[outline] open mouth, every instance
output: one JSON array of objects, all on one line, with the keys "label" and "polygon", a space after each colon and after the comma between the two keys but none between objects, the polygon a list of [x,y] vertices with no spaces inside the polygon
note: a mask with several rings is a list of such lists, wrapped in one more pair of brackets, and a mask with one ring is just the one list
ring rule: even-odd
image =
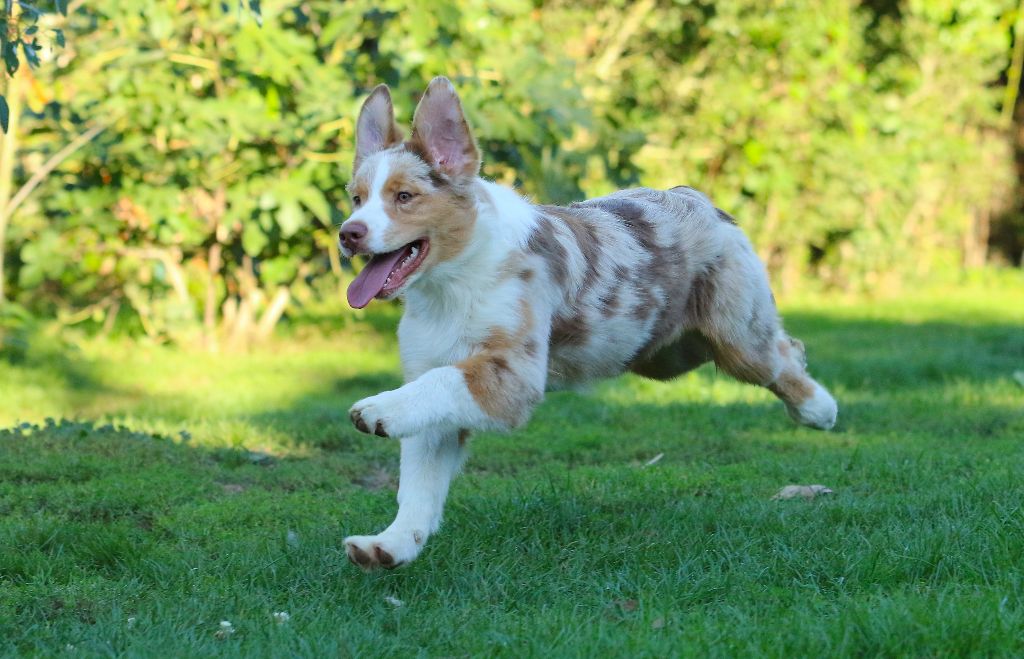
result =
[{"label": "open mouth", "polygon": [[395,251],[373,255],[347,289],[348,303],[354,308],[364,308],[373,298],[386,299],[393,296],[402,287],[421,264],[429,251],[429,241],[425,238],[411,242]]}]

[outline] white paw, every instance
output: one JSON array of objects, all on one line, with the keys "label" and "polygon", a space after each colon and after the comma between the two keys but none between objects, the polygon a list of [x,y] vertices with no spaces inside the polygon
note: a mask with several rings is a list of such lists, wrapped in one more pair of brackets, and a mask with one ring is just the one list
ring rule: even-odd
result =
[{"label": "white paw", "polygon": [[352,563],[368,571],[379,567],[391,569],[407,564],[416,558],[421,550],[426,535],[418,530],[405,533],[387,532],[373,536],[352,536],[345,538],[347,556]]},{"label": "white paw", "polygon": [[835,424],[838,412],[837,403],[827,390],[819,385],[815,384],[814,394],[798,406],[788,407],[789,414],[799,423],[815,428],[825,430],[831,429]]},{"label": "white paw", "polygon": [[398,418],[402,410],[397,391],[388,391],[360,400],[349,409],[350,418],[355,427],[362,432],[383,437],[401,437],[404,433]]}]

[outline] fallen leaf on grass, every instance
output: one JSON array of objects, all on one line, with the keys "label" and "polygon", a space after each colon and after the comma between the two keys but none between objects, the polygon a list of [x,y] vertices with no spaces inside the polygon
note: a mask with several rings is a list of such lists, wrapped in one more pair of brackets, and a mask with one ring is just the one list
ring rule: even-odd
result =
[{"label": "fallen leaf on grass", "polygon": [[237,494],[242,492],[246,490],[246,486],[240,484],[228,483],[222,483],[221,486],[224,492],[230,494]]},{"label": "fallen leaf on grass", "polygon": [[650,467],[658,462],[664,457],[664,453],[659,453],[643,465],[645,467]]},{"label": "fallen leaf on grass", "polygon": [[665,625],[665,618],[657,618],[652,622],[651,627],[653,629],[662,629]]},{"label": "fallen leaf on grass", "polygon": [[779,490],[772,498],[772,500],[787,500],[799,497],[806,499],[812,499],[820,495],[832,494],[833,490],[823,485],[817,484],[811,485],[788,485]]}]

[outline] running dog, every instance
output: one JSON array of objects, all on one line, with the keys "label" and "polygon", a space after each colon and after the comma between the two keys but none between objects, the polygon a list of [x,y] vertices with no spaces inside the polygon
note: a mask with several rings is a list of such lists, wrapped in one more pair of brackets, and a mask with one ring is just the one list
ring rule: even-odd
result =
[{"label": "running dog", "polygon": [[362,309],[373,299],[404,298],[404,312],[398,330],[405,385],[356,402],[349,414],[359,431],[401,441],[401,461],[397,519],[380,534],[345,538],[349,560],[365,569],[397,567],[415,559],[440,524],[449,485],[464,460],[466,440],[472,430],[511,430],[524,424],[547,390],[630,372],[651,378],[667,380],[710,361],[738,380],[766,387],[782,401],[793,420],[816,429],[832,428],[838,406],[828,391],[807,374],[803,343],[783,332],[764,268],[735,220],[696,190],[682,185],[666,191],[638,188],[563,206],[535,205],[511,189],[480,178],[480,153],[450,80],[439,76],[429,84],[414,114],[411,136],[406,140],[396,124],[389,88],[379,85],[363,104],[356,126],[356,149],[349,189],[353,211],[339,231],[344,256],[364,255],[368,261],[346,292],[351,306]]}]

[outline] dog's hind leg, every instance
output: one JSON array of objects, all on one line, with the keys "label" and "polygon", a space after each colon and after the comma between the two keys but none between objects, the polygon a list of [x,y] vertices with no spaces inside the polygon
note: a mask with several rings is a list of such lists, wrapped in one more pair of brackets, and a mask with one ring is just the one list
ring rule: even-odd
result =
[{"label": "dog's hind leg", "polygon": [[790,337],[782,330],[777,329],[771,342],[752,345],[746,341],[738,343],[713,342],[716,365],[740,381],[764,386],[777,396],[785,405],[789,416],[802,425],[827,430],[834,425],[838,410],[836,402],[829,392],[807,373],[802,342]]},{"label": "dog's hind leg", "polygon": [[398,497],[399,510],[393,523],[380,534],[372,536],[351,536],[345,539],[346,549],[349,560],[367,570],[377,567],[392,568],[408,563],[417,557],[429,536],[439,528],[450,483],[461,467],[466,452],[464,447],[468,432],[413,436],[401,439],[401,461]]},{"label": "dog's hind leg", "polygon": [[835,423],[838,411],[837,403],[828,391],[807,373],[803,342],[788,336],[781,328],[777,335],[776,347],[782,366],[780,373],[767,388],[785,403],[789,415],[796,421],[804,425],[820,429],[830,429]]},{"label": "dog's hind leg", "polygon": [[710,344],[715,363],[723,370],[740,381],[764,386],[782,400],[791,418],[804,425],[820,429],[829,429],[834,425],[838,410],[836,402],[829,392],[807,373],[803,344],[787,335],[781,327],[775,306],[763,269],[737,263],[736,272],[721,271],[714,282],[705,282],[703,313],[699,320],[701,331]]}]

